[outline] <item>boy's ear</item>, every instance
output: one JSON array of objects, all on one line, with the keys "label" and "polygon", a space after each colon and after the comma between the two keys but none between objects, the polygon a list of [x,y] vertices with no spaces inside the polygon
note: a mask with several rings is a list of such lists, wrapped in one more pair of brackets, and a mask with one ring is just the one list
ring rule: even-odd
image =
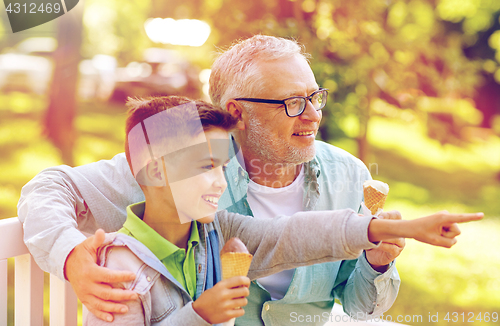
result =
[{"label": "boy's ear", "polygon": [[235,100],[229,100],[226,105],[226,110],[234,117],[238,119],[238,123],[236,124],[236,128],[239,130],[243,130],[245,129],[245,125],[243,121],[242,115],[246,114],[245,113],[243,109],[239,103]]},{"label": "boy's ear", "polygon": [[145,182],[144,186],[148,186],[159,187],[166,186],[166,180],[163,166],[163,162],[161,158],[158,158],[153,160],[147,164],[143,171],[144,173],[143,177],[144,177],[143,181]]}]

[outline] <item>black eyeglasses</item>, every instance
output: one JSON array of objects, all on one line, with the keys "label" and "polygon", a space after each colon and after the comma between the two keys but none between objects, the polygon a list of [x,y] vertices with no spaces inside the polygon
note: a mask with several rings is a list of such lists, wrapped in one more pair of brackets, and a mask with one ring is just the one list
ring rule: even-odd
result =
[{"label": "black eyeglasses", "polygon": [[276,100],[253,98],[236,98],[235,100],[240,101],[238,100],[244,101],[260,103],[276,104],[280,104],[284,105],[287,116],[291,117],[295,117],[300,115],[304,112],[308,99],[311,103],[317,112],[326,106],[328,94],[328,89],[321,88],[314,92],[309,96],[306,97],[298,96],[291,97],[283,100]]}]

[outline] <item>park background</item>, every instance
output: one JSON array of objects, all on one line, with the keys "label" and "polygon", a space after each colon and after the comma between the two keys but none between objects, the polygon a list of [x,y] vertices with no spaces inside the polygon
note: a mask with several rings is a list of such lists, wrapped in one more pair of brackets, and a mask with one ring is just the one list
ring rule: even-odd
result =
[{"label": "park background", "polygon": [[[485,313],[500,312],[500,134],[500,1],[491,0],[185,0],[85,0],[59,19],[13,35],[2,4],[0,40],[0,219],[17,216],[16,207],[22,186],[44,168],[60,164],[79,165],[110,158],[123,150],[125,108],[122,102],[127,95],[143,95],[148,93],[181,94],[207,99],[207,76],[217,50],[227,48],[233,41],[259,33],[298,39],[312,56],[311,65],[320,86],[331,89],[318,138],[345,149],[363,160],[375,178],[389,183],[391,190],[385,208],[399,210],[407,220],[445,209],[451,212],[486,212],[483,221],[462,226],[458,244],[450,250],[432,247],[409,240],[397,264],[403,282],[398,298],[388,315],[423,315],[423,324],[429,324],[427,316],[439,313],[441,325],[466,325],[472,311],[475,323],[493,324],[484,320]],[[461,318],[455,323],[443,320],[447,312],[457,312]]]}]

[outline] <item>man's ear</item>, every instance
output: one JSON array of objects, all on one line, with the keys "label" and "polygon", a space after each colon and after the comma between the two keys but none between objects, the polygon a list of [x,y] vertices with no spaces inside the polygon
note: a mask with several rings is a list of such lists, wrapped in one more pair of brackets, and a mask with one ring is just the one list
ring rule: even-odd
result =
[{"label": "man's ear", "polygon": [[226,110],[234,117],[238,119],[238,123],[236,124],[236,128],[239,130],[243,130],[245,129],[245,125],[242,117],[245,113],[243,109],[239,103],[235,100],[229,100],[226,105]]},{"label": "man's ear", "polygon": [[144,170],[144,181],[146,186],[161,187],[166,185],[166,178],[164,173],[163,162],[161,158],[157,158],[159,159],[155,159],[148,163]]}]

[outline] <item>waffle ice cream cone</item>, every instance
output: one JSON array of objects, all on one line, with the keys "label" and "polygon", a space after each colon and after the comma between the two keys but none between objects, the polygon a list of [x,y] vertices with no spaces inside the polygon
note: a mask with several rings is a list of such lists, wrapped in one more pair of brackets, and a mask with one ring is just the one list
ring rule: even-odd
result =
[{"label": "waffle ice cream cone", "polygon": [[[237,238],[230,238],[226,243],[222,249],[220,253],[222,272],[222,279],[224,280],[236,276],[247,276],[251,262],[253,257],[248,251],[245,245]],[[235,318],[228,321],[221,324],[223,326],[234,326]]]},{"label": "waffle ice cream cone", "polygon": [[228,252],[221,255],[222,275],[223,280],[236,276],[247,276],[248,271],[253,257],[250,253],[236,252]]},{"label": "waffle ice cream cone", "polygon": [[370,180],[363,183],[364,200],[365,206],[370,210],[373,215],[377,215],[378,212],[383,209],[388,193],[389,189],[388,185],[380,181],[374,180]]}]

